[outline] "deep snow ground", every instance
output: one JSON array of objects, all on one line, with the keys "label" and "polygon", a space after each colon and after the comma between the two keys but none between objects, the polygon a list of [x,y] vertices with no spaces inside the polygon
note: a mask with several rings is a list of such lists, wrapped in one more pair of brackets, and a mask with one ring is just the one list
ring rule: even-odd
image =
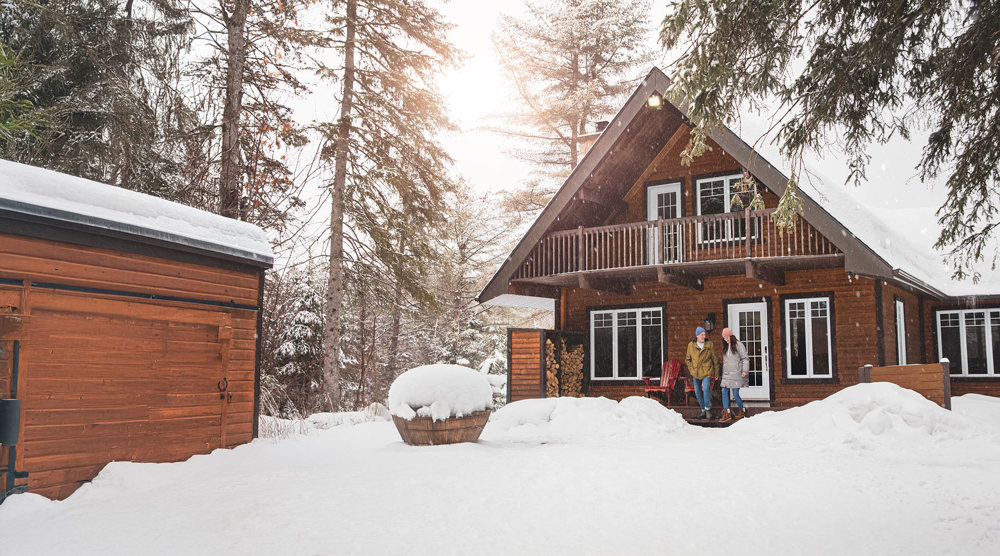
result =
[{"label": "deep snow ground", "polygon": [[315,416],[307,434],[276,441],[266,439],[173,464],[111,464],[92,482],[62,503],[19,494],[0,506],[0,554],[305,554],[948,554],[997,553],[1000,541],[1000,399],[972,395],[954,399],[952,413],[890,383],[851,387],[828,399],[800,408],[746,419],[727,429],[703,429],[686,425],[677,414],[647,400],[560,399],[513,403],[493,416],[479,444],[413,448],[402,444],[391,422],[358,422],[358,416]]}]

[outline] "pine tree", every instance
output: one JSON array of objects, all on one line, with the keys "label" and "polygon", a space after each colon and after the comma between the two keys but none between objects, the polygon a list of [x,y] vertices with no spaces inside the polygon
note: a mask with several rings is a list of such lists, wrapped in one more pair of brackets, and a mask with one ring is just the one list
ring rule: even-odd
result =
[{"label": "pine tree", "polygon": [[4,44],[0,42],[0,142],[9,141],[22,141],[36,133],[46,124],[47,116],[43,111],[39,110],[24,95],[31,81],[29,74],[36,70],[17,56]]},{"label": "pine tree", "polygon": [[38,3],[21,1],[0,4],[0,36],[21,60],[39,69],[21,99],[50,114],[48,126],[35,134],[0,141],[0,153],[3,157],[117,185],[169,197],[181,184],[178,165],[168,154],[168,143],[179,134],[174,122],[164,116],[165,109],[184,102],[164,85],[178,69],[174,62],[188,43],[193,22],[175,0],[148,0],[140,6],[111,0],[53,0]]},{"label": "pine tree", "polygon": [[[329,187],[331,206],[326,345],[327,354],[324,371],[329,407],[336,410],[341,402],[340,382],[342,341],[340,332],[348,257],[359,259],[364,250],[373,250],[390,269],[403,266],[390,260],[407,255],[395,249],[395,240],[406,232],[424,230],[439,218],[442,191],[449,187],[448,157],[434,138],[438,132],[449,127],[441,98],[432,87],[436,72],[455,61],[455,53],[444,37],[448,27],[440,13],[422,1],[386,0],[347,0],[334,3],[335,11],[327,16],[329,40],[344,66],[322,68],[322,74],[339,82],[340,106],[338,121],[319,126],[327,145],[323,157],[333,165],[333,180]],[[413,233],[408,241],[416,241]]]},{"label": "pine tree", "polygon": [[[494,45],[504,70],[516,87],[518,108],[509,118],[510,124],[497,130],[524,141],[525,147],[514,153],[543,170],[545,183],[555,176],[559,182],[579,163],[578,137],[589,132],[587,124],[613,113],[620,101],[620,96],[631,90],[637,77],[634,72],[651,58],[645,45],[648,37],[649,0],[544,0],[536,3],[529,0],[526,4],[527,14],[523,19],[502,15],[499,29],[493,35]],[[527,202],[546,202],[554,188],[543,182],[544,193],[530,197]]]},{"label": "pine tree", "polygon": [[[660,39],[664,48],[678,51],[672,95],[688,102],[690,120],[697,124],[686,153],[694,157],[705,149],[706,129],[736,120],[741,110],[768,104],[775,114],[784,114],[773,137],[790,159],[793,172],[781,206],[792,207],[805,152],[821,152],[831,141],[839,141],[849,157],[852,181],[864,181],[870,143],[885,143],[896,134],[907,138],[914,129],[928,124],[930,132],[919,167],[923,179],[944,175],[949,197],[938,213],[943,229],[936,246],[953,248],[956,278],[973,272],[973,265],[984,258],[991,259],[995,270],[998,260],[996,250],[989,248],[1000,228],[1000,70],[996,29],[1000,28],[1000,4],[991,2],[931,1],[823,0],[807,3],[797,0],[745,3],[712,0],[701,2],[675,2],[662,25]],[[777,215],[791,222],[786,210]]]}]

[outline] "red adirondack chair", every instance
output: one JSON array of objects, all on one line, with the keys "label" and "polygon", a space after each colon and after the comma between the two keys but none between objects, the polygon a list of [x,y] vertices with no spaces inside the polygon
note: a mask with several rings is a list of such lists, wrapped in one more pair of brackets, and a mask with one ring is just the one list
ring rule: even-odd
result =
[{"label": "red adirondack chair", "polygon": [[676,387],[679,380],[682,385],[686,385],[686,378],[681,375],[682,363],[678,360],[670,360],[663,363],[661,369],[661,377],[658,385],[653,385],[648,377],[643,377],[645,384],[645,393],[648,398],[651,392],[660,392],[664,393],[668,408],[670,404],[670,394]]}]

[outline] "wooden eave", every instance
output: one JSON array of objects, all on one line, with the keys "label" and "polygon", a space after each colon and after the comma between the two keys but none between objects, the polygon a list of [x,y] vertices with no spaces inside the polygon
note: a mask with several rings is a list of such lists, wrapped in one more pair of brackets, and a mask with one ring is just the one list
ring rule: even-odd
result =
[{"label": "wooden eave", "polygon": [[[688,123],[686,105],[676,106],[671,102],[664,102],[661,109],[647,107],[647,99],[654,94],[664,95],[671,82],[661,70],[653,68],[540,214],[531,227],[477,298],[480,303],[508,292],[511,278],[539,241],[548,233],[580,226],[590,226],[611,216],[606,207],[603,213],[597,203],[581,200],[595,195],[620,200],[627,190],[655,158],[660,150],[681,126]],[[857,274],[886,279],[899,279],[889,264],[804,192],[799,192],[802,200],[801,215],[843,253],[843,263],[846,270]],[[709,132],[709,137],[776,195],[782,196],[789,179],[727,127],[722,126]],[[650,267],[647,272],[638,268],[625,270],[642,277],[655,275],[655,267]],[[927,284],[913,284],[924,291],[941,293]],[[545,285],[562,286],[562,280],[556,279]],[[585,195],[578,194],[583,187],[589,190]]]}]

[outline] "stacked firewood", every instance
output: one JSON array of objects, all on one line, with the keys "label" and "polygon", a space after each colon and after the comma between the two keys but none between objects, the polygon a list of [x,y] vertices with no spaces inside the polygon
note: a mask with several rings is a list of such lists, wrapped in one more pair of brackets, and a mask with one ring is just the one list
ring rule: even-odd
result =
[{"label": "stacked firewood", "polygon": [[546,339],[545,346],[546,352],[545,359],[546,381],[546,397],[551,398],[558,397],[560,392],[559,383],[559,370],[560,366],[557,358],[555,346],[550,339]]},{"label": "stacked firewood", "polygon": [[568,350],[566,344],[565,339],[561,343],[560,358],[561,360],[562,396],[580,397],[582,392],[584,349],[582,345],[578,345]]}]

